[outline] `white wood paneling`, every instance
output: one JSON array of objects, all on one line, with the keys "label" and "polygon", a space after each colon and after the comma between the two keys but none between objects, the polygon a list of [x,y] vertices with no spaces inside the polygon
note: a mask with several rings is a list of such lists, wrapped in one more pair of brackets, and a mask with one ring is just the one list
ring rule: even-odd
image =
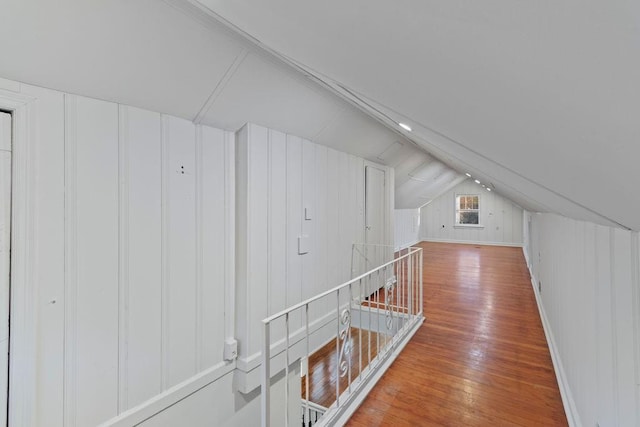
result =
[{"label": "white wood paneling", "polygon": [[64,140],[64,94],[57,92],[27,85],[19,85],[24,93],[35,98],[32,104],[35,111],[34,122],[29,123],[29,130],[34,136],[34,150],[31,154],[35,157],[34,167],[39,175],[30,195],[36,203],[36,208],[32,209],[34,225],[37,230],[37,246],[34,251],[37,263],[32,264],[33,280],[37,285],[38,293],[37,316],[38,346],[48,350],[34,355],[37,372],[47,372],[47,375],[37,375],[36,380],[36,389],[35,396],[29,396],[33,401],[33,424],[40,426],[63,426],[64,342],[65,279],[64,242],[65,229],[64,192],[65,186],[64,165],[65,161]]},{"label": "white wood paneling", "polygon": [[[466,180],[421,208],[420,233],[420,239],[424,240],[439,241],[466,242],[492,244],[522,245],[523,241],[522,226],[523,211],[520,207],[495,192],[490,192],[470,180]],[[456,194],[478,194],[480,198],[480,222],[481,228],[461,227],[455,227],[455,198]]]},{"label": "white wood paneling", "polygon": [[228,201],[224,184],[226,179],[226,162],[230,133],[208,127],[201,127],[202,137],[202,146],[200,163],[202,184],[201,201],[202,208],[199,234],[202,240],[202,253],[199,258],[202,262],[201,290],[198,301],[201,323],[200,337],[201,347],[199,371],[213,366],[221,360],[225,336],[224,323],[220,314],[225,312],[225,278],[228,271],[233,268],[233,258],[231,258],[231,269],[229,263],[230,254],[223,238],[230,230],[225,218],[226,213],[231,207],[224,202]]},{"label": "white wood paneling", "polygon": [[165,388],[170,387],[188,378],[196,373],[196,271],[195,252],[196,248],[195,199],[195,127],[191,122],[163,115],[163,137],[167,146],[168,158],[163,171],[168,182],[167,197],[167,229],[163,230],[167,235],[166,243],[168,280],[165,294],[166,302],[163,324],[166,328],[163,332],[163,341],[166,365],[164,367],[166,378]]},{"label": "white wood paneling", "polygon": [[[227,299],[233,297],[234,232],[228,229],[234,222],[234,134],[202,126],[196,139],[195,126],[189,122],[142,110],[25,85],[17,85],[31,104],[23,134],[29,133],[29,165],[37,172],[25,188],[29,207],[29,233],[33,233],[33,259],[29,258],[29,278],[36,290],[33,322],[37,331],[34,347],[43,350],[32,353],[35,392],[30,394],[30,426],[97,425],[110,419],[121,420],[147,418],[221,376],[230,369],[222,360],[222,348],[227,326],[233,328]],[[160,395],[164,387],[189,378],[182,386]],[[196,170],[196,147],[200,156]],[[22,374],[21,382],[30,380]]]},{"label": "white wood paneling", "polygon": [[[362,243],[364,228],[364,160],[338,151],[314,144],[301,138],[249,124],[238,132],[237,163],[238,200],[237,249],[238,300],[237,311],[240,348],[239,368],[247,372],[257,367],[261,343],[260,320],[267,316],[351,278],[351,257],[352,243]],[[310,321],[318,320],[330,310],[335,310],[335,301],[325,300],[312,305],[310,309]],[[304,326],[302,313],[295,313],[289,318],[290,334]],[[302,254],[298,251],[299,236],[308,236],[309,251]],[[272,334],[276,339],[284,337],[284,322],[274,324]],[[389,218],[389,196],[384,194],[385,206]],[[389,177],[389,168],[381,167]]]},{"label": "white wood paneling", "polygon": [[[286,308],[302,300],[303,277],[302,272],[302,259],[310,254],[298,255],[298,240],[302,235],[303,202],[302,195],[303,188],[302,183],[303,176],[302,167],[302,148],[303,138],[287,134],[286,140],[287,148],[287,154],[285,167],[287,175],[286,190],[286,204],[287,214],[286,218],[287,256],[285,260],[287,274],[286,279],[287,287],[284,297]],[[290,330],[297,330],[301,325],[300,313],[295,313],[289,317]],[[282,298],[282,295],[274,295],[275,298]],[[315,236],[309,236],[311,239]]]},{"label": "white wood paneling", "polygon": [[396,251],[419,242],[420,220],[420,209],[396,209],[394,212],[394,246]]},{"label": "white wood paneling", "polygon": [[135,108],[120,106],[120,148],[121,170],[120,229],[121,283],[120,378],[120,393],[121,411],[137,405],[161,392],[161,325],[161,275],[162,271],[161,236],[161,182],[162,165],[161,154],[161,115]]},{"label": "white wood paneling", "polygon": [[639,356],[638,351],[638,255],[637,251],[638,233],[570,219],[551,214],[526,215],[524,220],[531,223],[531,231],[525,251],[531,270],[535,290],[541,301],[543,318],[551,346],[568,417],[572,425],[635,425],[639,422],[637,410],[638,394],[637,385]]},{"label": "white wood paneling", "polygon": [[69,159],[67,178],[72,181],[72,187],[67,186],[67,208],[73,213],[68,215],[67,290],[68,333],[65,338],[68,361],[66,379],[67,398],[71,399],[65,418],[65,425],[93,425],[118,414],[118,193],[118,106],[114,104],[68,95],[66,106],[66,149]]}]

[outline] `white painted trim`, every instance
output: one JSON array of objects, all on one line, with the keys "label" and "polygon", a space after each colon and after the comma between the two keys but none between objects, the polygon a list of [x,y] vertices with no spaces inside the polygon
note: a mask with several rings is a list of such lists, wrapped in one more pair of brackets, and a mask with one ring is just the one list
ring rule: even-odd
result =
[{"label": "white painted trim", "polygon": [[249,50],[243,48],[240,53],[236,57],[216,86],[192,122],[197,125],[201,124],[204,120],[207,114],[231,79],[249,54]]},{"label": "white painted trim", "polygon": [[[172,387],[162,393],[157,395],[143,403],[101,424],[100,427],[127,427],[141,423],[146,420],[163,411],[226,375],[231,373],[235,368],[235,363],[221,362],[216,365]],[[216,420],[210,420],[212,423]]]},{"label": "white painted trim", "polygon": [[11,295],[10,308],[11,312],[9,392],[9,425],[34,425],[36,387],[37,291],[33,277],[38,261],[36,257],[36,232],[34,218],[37,207],[34,197],[34,189],[36,180],[34,144],[39,135],[32,130],[37,128],[37,105],[35,98],[11,91],[0,90],[0,108],[12,112],[12,180],[11,249]]},{"label": "white painted trim", "polygon": [[464,229],[484,229],[485,227],[484,225],[480,224],[455,224],[454,223],[453,228]]},{"label": "white painted trim", "polygon": [[425,238],[419,240],[426,242],[443,243],[468,244],[479,245],[494,246],[517,247],[523,248],[523,244],[521,243],[494,242],[478,241],[455,240],[451,239],[444,239]]},{"label": "white painted trim", "polygon": [[225,269],[224,273],[225,281],[224,290],[225,306],[225,339],[234,338],[235,329],[236,279],[235,275],[236,271],[235,250],[236,252],[236,194],[235,190],[236,180],[235,176],[236,140],[235,133],[225,131],[224,138],[224,142],[225,188],[224,192],[225,210],[225,230],[224,234],[225,260]]},{"label": "white painted trim", "polygon": [[550,353],[564,408],[568,423],[570,427],[581,427],[582,425],[571,391],[562,363],[549,321],[546,314],[537,286],[537,279],[530,268],[528,250],[523,246],[523,252],[530,275],[531,283],[535,297]]}]

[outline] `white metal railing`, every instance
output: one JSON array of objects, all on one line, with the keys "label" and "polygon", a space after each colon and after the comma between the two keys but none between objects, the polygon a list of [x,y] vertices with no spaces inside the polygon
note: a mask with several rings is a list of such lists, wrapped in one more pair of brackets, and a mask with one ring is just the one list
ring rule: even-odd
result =
[{"label": "white metal railing", "polygon": [[321,418],[327,410],[327,408],[323,406],[317,404],[301,398],[301,409],[302,423],[303,427],[310,427],[316,425]]},{"label": "white metal railing", "polygon": [[[262,427],[299,425],[301,411],[305,412],[307,421],[314,411],[314,403],[328,408],[318,422],[317,426],[332,425],[350,415],[407,341],[423,321],[422,248],[408,248],[394,255],[391,247],[391,259],[340,285],[290,307],[263,320],[263,336],[261,390]],[[310,372],[313,367],[313,353],[322,348],[326,351],[335,342],[329,361],[323,360],[321,370]],[[312,387],[325,390],[331,387],[331,402],[318,402],[310,392]],[[354,245],[354,253],[359,252],[371,262],[371,254],[382,250],[367,250],[366,245]],[[300,373],[300,361],[305,357],[309,368]],[[300,385],[300,376],[304,379],[304,391]],[[389,251],[388,245],[383,251]],[[352,255],[352,272],[354,264]]]}]

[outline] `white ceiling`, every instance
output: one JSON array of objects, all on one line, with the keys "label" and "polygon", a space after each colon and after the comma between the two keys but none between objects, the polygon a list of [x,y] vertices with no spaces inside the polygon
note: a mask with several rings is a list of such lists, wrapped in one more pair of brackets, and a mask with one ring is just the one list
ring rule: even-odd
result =
[{"label": "white ceiling", "polygon": [[[61,1],[32,0],[26,1],[2,1],[0,17],[0,77],[72,93],[135,106],[170,114],[223,129],[236,130],[246,123],[251,122],[296,135],[381,163],[399,167],[416,155],[425,155],[407,139],[364,113],[342,97],[260,48],[255,43],[219,22],[218,18],[202,8],[197,2],[178,0],[159,1],[155,0],[65,0]],[[417,207],[425,202],[416,195],[410,194],[396,201],[403,207]],[[400,145],[404,150],[389,149]],[[402,169],[397,176],[402,181]]]},{"label": "white ceiling", "polygon": [[636,165],[640,152],[640,32],[640,3],[633,0],[587,0],[541,1],[485,0],[477,3],[464,0],[410,0],[388,1],[374,0],[303,2],[295,0],[201,0],[209,9],[266,46],[330,83],[344,87],[377,108],[371,115],[409,121],[414,129],[411,138],[455,167],[493,182],[502,194],[536,210],[548,210],[601,223],[640,229],[640,197],[636,196],[640,170]]},{"label": "white ceiling", "polygon": [[[540,1],[486,0],[482,2],[424,0],[324,2],[232,0],[116,0],[3,1],[0,16],[0,77],[172,114],[232,131],[249,121],[298,135],[396,168],[396,207],[418,207],[449,188],[468,172],[522,206],[535,211],[551,211],[604,224],[640,229],[640,197],[635,196],[640,174],[636,159],[640,156],[640,106],[639,3],[632,0]],[[408,122],[413,128],[411,134],[397,129],[396,121]]]}]

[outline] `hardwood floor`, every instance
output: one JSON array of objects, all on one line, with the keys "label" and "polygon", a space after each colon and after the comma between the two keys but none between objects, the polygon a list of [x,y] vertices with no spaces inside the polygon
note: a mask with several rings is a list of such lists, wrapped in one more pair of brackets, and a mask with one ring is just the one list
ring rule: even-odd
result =
[{"label": "hardwood floor", "polygon": [[567,424],[550,356],[521,249],[515,248],[433,243],[421,243],[424,253],[424,305],[426,321],[348,423],[349,426],[563,426]]},{"label": "hardwood floor", "polygon": [[[336,399],[336,343],[332,340],[309,357],[309,400],[325,407],[329,407]],[[355,379],[360,373],[360,348],[359,343],[361,338],[363,346],[362,365],[363,370],[369,365],[369,356],[372,360],[377,354],[378,345],[382,346],[389,338],[382,334],[352,327],[351,332],[350,345],[353,350],[351,355],[352,365],[351,377]],[[340,377],[340,394],[348,387],[348,376]],[[302,376],[302,398],[306,399],[306,378]],[[368,351],[370,339],[371,351],[370,356]]]}]

